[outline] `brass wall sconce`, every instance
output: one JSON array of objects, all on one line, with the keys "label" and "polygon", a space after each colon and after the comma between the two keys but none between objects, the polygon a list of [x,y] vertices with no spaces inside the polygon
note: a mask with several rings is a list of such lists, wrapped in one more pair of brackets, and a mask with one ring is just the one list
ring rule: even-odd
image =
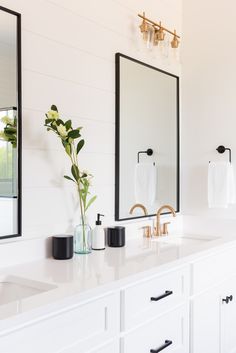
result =
[{"label": "brass wall sconce", "polygon": [[140,30],[143,35],[144,42],[145,41],[152,41],[152,42],[154,46],[157,46],[166,39],[165,38],[166,33],[173,35],[173,38],[171,42],[170,41],[171,47],[176,50],[179,46],[180,42],[180,37],[176,32],[176,30],[172,31],[164,27],[163,26],[161,22],[158,23],[151,20],[145,16],[145,12],[143,12],[143,15],[139,14],[138,15],[141,19],[142,17],[142,22],[140,26],[139,25]]}]

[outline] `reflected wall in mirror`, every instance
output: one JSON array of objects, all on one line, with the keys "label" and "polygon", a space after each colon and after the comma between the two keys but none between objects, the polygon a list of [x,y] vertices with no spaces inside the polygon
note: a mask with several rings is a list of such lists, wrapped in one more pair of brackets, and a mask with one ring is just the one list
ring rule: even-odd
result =
[{"label": "reflected wall in mirror", "polygon": [[[154,215],[159,207],[165,204],[170,204],[178,213],[179,209],[179,78],[176,76],[118,53],[116,57],[116,152],[115,220],[122,220]],[[142,207],[131,208],[136,204]]]},{"label": "reflected wall in mirror", "polygon": [[20,14],[0,6],[0,215],[0,238],[12,237],[21,235],[21,18]]}]

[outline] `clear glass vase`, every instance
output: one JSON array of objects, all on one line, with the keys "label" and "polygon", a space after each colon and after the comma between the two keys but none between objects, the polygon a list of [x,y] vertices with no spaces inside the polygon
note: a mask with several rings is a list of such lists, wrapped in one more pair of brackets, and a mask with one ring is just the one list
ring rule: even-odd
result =
[{"label": "clear glass vase", "polygon": [[74,252],[77,254],[87,254],[91,253],[92,249],[92,230],[89,224],[88,223],[86,218],[84,218],[84,223],[81,217],[81,219],[80,224],[75,227],[74,240]]}]

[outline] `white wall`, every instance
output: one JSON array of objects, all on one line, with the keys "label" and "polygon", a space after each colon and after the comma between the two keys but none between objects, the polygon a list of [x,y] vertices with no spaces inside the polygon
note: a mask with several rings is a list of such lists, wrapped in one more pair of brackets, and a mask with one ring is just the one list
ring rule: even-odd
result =
[{"label": "white wall", "polygon": [[181,0],[102,0],[98,2],[90,0],[85,1],[77,0],[3,0],[0,5],[22,12],[23,40],[23,208],[23,235],[28,237],[36,235],[50,235],[58,232],[71,231],[73,224],[78,222],[79,212],[75,212],[76,194],[69,182],[63,180],[62,176],[68,172],[69,164],[59,142],[54,135],[47,133],[44,127],[44,113],[52,103],[57,105],[64,116],[72,118],[75,125],[82,125],[86,142],[86,146],[81,157],[81,165],[94,174],[94,192],[99,196],[91,211],[90,221],[94,221],[96,211],[106,214],[106,224],[114,220],[114,176],[115,96],[114,75],[115,71],[114,56],[116,52],[121,52],[176,74],[180,73],[180,65],[159,58],[145,49],[138,30],[139,20],[136,14],[144,10],[152,17],[162,19],[163,23],[180,31],[182,14]]},{"label": "white wall", "polygon": [[214,150],[221,144],[231,148],[234,166],[236,169],[236,106],[235,102],[236,72],[235,68],[236,58],[236,43],[235,38],[236,34],[235,19],[236,3],[232,0],[226,2],[210,0],[184,0],[183,5],[184,12],[183,17],[183,28],[184,36],[182,54],[183,77],[182,82],[182,164],[183,168],[182,179],[182,208],[184,213],[197,214],[227,218],[236,218],[236,206],[226,209],[218,210],[208,209],[207,200],[207,170],[209,160],[228,159],[228,154],[220,155]]}]

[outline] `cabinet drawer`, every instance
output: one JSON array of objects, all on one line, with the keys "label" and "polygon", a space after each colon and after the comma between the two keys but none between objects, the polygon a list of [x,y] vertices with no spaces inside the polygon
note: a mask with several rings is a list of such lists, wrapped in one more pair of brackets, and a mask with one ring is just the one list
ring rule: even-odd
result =
[{"label": "cabinet drawer", "polygon": [[209,287],[217,285],[217,283],[221,282],[235,274],[236,274],[236,247],[228,250],[222,251],[218,253],[201,259],[197,261],[192,264],[192,272],[193,276],[192,283],[191,293],[195,294],[205,290]]},{"label": "cabinet drawer", "polygon": [[[104,345],[89,351],[89,352],[86,353],[120,353],[119,346],[119,342],[117,339],[117,341],[107,344]],[[76,345],[76,346],[70,348],[59,352],[60,353],[79,353],[80,351],[80,345]]]},{"label": "cabinet drawer", "polygon": [[144,281],[138,283],[123,290],[121,294],[121,305],[122,311],[121,324],[122,330],[126,330],[132,328],[136,325],[138,325],[153,318],[158,315],[161,315],[164,311],[169,310],[173,306],[180,304],[186,299],[189,294],[189,267],[183,267],[181,269]]},{"label": "cabinet drawer", "polygon": [[6,335],[0,336],[0,342],[1,352],[8,353],[40,353],[44,352],[51,353],[58,353],[77,345],[80,353],[84,353],[93,349],[97,346],[103,344],[119,332],[119,295],[114,293],[83,305],[77,306],[69,309],[63,313],[59,313],[43,319],[31,325],[18,330]]},{"label": "cabinet drawer", "polygon": [[121,341],[122,353],[129,353],[133,352],[138,353],[147,353],[163,348],[161,352],[166,353],[172,352],[179,353],[189,353],[189,343],[188,320],[188,306],[181,306],[141,327],[126,335]]}]

